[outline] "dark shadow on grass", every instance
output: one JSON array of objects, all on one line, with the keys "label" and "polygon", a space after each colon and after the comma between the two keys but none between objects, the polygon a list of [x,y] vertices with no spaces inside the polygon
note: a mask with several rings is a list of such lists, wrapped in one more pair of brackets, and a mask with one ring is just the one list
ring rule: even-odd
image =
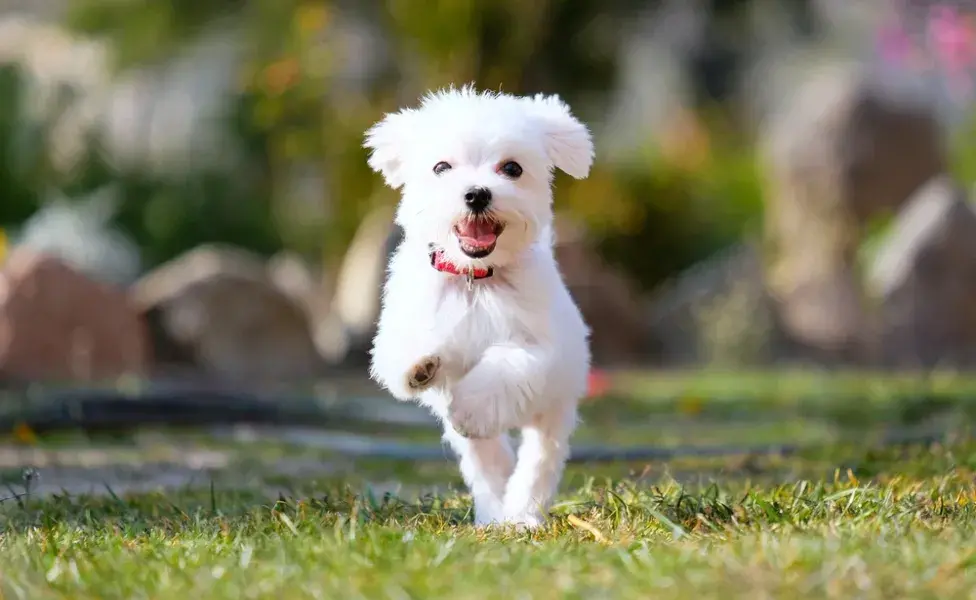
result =
[{"label": "dark shadow on grass", "polygon": [[471,522],[471,503],[463,496],[442,497],[428,494],[415,501],[405,501],[390,493],[377,497],[368,491],[364,493],[351,487],[337,488],[321,494],[299,497],[281,495],[271,502],[262,492],[250,490],[220,491],[211,486],[209,490],[190,489],[138,494],[117,494],[109,487],[105,495],[78,495],[62,494],[36,499],[22,492],[0,507],[0,529],[9,533],[34,528],[79,528],[105,530],[134,535],[154,533],[177,534],[189,525],[198,530],[212,529],[215,534],[227,527],[246,528],[271,520],[287,531],[310,519],[320,526],[324,520],[330,524],[354,521],[361,525],[378,522],[406,526],[432,519],[446,526],[460,526]]}]

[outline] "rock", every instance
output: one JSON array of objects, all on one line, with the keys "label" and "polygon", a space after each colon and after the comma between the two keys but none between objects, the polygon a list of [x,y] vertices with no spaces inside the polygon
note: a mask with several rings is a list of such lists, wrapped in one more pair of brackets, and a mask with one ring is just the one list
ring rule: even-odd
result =
[{"label": "rock", "polygon": [[321,283],[307,263],[298,255],[292,252],[284,251],[271,257],[268,262],[266,268],[268,276],[275,287],[306,308],[311,311],[318,299]]},{"label": "rock", "polygon": [[654,339],[658,343],[657,353],[659,362],[671,366],[752,366],[767,365],[776,358],[778,337],[772,303],[765,290],[761,258],[757,247],[753,244],[741,244],[733,247],[692,267],[658,290],[651,302],[649,320]]},{"label": "rock", "polygon": [[24,249],[14,249],[0,269],[0,373],[3,377],[21,380],[54,380],[99,381],[127,375],[141,375],[147,370],[150,357],[145,326],[138,313],[123,290],[93,280],[76,271],[57,258]]},{"label": "rock", "polygon": [[216,245],[209,245],[197,248],[152,271],[137,282],[132,289],[133,298],[150,323],[159,362],[172,366],[192,367],[217,378],[235,381],[276,381],[314,376],[322,363],[313,343],[308,315],[301,304],[275,285],[261,258],[239,249]]},{"label": "rock", "polygon": [[790,340],[822,360],[871,361],[870,326],[864,305],[864,296],[856,265],[858,250],[866,229],[876,219],[896,212],[919,186],[948,168],[942,133],[931,106],[912,90],[899,90],[882,82],[864,69],[840,66],[822,71],[801,87],[786,111],[767,125],[764,143],[768,180],[765,232],[770,256],[765,279],[777,306],[777,316]]},{"label": "rock", "polygon": [[918,187],[948,167],[943,133],[932,102],[913,87],[899,88],[857,65],[835,65],[819,69],[802,85],[784,111],[766,123],[764,144],[774,186],[790,196],[772,196],[776,207],[786,203],[784,210],[801,201],[810,202],[810,210],[838,207],[861,224],[880,213],[897,210]]},{"label": "rock", "polygon": [[869,287],[880,299],[883,357],[886,364],[897,367],[976,366],[976,215],[963,190],[946,175],[934,179],[917,192],[882,238],[869,271]]},{"label": "rock", "polygon": [[[273,257],[268,265],[268,272],[277,287],[303,307],[309,319],[313,342],[320,357],[331,367],[346,367],[354,365],[362,366],[367,348],[362,346],[362,340],[369,337],[361,334],[354,348],[353,337],[342,321],[342,316],[332,309],[334,299],[329,284],[333,283],[328,276],[314,276],[311,269],[299,256],[285,252]],[[372,300],[368,292],[364,304],[369,305]],[[358,355],[354,356],[354,349],[359,350]]]},{"label": "rock", "polygon": [[634,283],[620,272],[605,263],[598,253],[590,247],[575,224],[565,218],[557,218],[554,251],[561,271],[569,289],[591,331],[590,344],[594,364],[627,364],[646,358],[652,350],[650,332],[646,316],[645,301]]}]

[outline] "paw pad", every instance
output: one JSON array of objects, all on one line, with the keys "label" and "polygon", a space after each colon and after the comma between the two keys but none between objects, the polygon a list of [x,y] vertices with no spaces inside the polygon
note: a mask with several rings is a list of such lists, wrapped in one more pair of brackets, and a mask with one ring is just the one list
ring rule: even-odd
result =
[{"label": "paw pad", "polygon": [[418,390],[427,387],[433,380],[440,365],[440,360],[437,356],[425,358],[414,366],[408,376],[408,385],[411,389]]}]

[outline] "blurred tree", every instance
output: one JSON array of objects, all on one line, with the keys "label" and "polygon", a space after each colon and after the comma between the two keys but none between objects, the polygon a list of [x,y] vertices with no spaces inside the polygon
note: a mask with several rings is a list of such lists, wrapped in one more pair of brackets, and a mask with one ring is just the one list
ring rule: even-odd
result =
[{"label": "blurred tree", "polygon": [[[79,31],[110,38],[118,57],[117,66],[122,69],[167,59],[176,48],[200,35],[211,22],[233,20],[247,39],[248,56],[242,75],[242,103],[250,112],[250,121],[237,126],[251,128],[264,146],[261,156],[272,182],[283,176],[293,164],[316,160],[328,179],[323,195],[330,221],[324,223],[292,222],[286,236],[291,245],[307,251],[324,242],[327,257],[342,251],[375,196],[390,202],[392,194],[378,188],[380,181],[368,171],[361,146],[363,131],[386,111],[399,107],[397,90],[410,90],[416,96],[431,87],[468,81],[513,92],[559,91],[568,97],[612,86],[614,55],[591,50],[608,46],[588,44],[587,23],[598,22],[614,11],[613,3],[598,6],[584,0],[541,0],[533,4],[510,0],[488,3],[477,0],[391,0],[384,4],[352,6],[330,1],[260,0],[249,3],[215,0],[158,3],[154,0],[118,2],[78,0],[72,4],[68,22]],[[371,80],[364,89],[337,83],[338,64],[345,60],[337,29],[344,26],[343,11],[377,21],[388,36],[392,55],[401,59],[393,70]],[[416,76],[406,77],[407,61],[420,68]],[[567,40],[563,34],[568,30],[582,33]]]},{"label": "blurred tree", "polygon": [[[119,69],[161,62],[216,24],[231,24],[247,42],[239,95],[230,123],[248,154],[249,186],[203,173],[181,186],[134,176],[125,177],[131,199],[121,217],[128,229],[152,240],[152,263],[196,240],[220,233],[225,239],[248,238],[246,246],[273,249],[280,243],[309,254],[321,252],[328,263],[342,252],[365,213],[377,202],[390,203],[396,198],[367,167],[362,142],[363,131],[385,113],[413,100],[429,88],[466,82],[514,93],[555,92],[563,96],[584,120],[598,122],[599,102],[616,83],[620,25],[655,3],[637,0],[492,0],[390,0],[370,2],[331,0],[125,0],[72,0],[68,23],[76,29],[111,40]],[[760,204],[750,156],[712,133],[698,136],[706,142],[676,158],[648,139],[648,151],[625,166],[597,164],[590,179],[578,182],[559,176],[557,202],[586,221],[606,254],[649,286],[734,239]],[[324,176],[319,217],[292,210],[294,189],[285,183],[298,166],[310,166]],[[357,50],[344,33],[354,21],[368,24],[367,41],[378,67],[350,74]],[[199,199],[187,216],[174,214],[160,198],[189,194]],[[737,204],[724,201],[729,193],[745,195]],[[233,210],[216,213],[229,202]]]},{"label": "blurred tree", "polygon": [[34,189],[27,172],[34,170],[36,163],[40,160],[36,156],[30,157],[30,148],[19,148],[16,141],[26,137],[21,133],[26,125],[18,116],[23,114],[23,75],[18,67],[12,65],[0,66],[0,191],[5,199],[0,204],[0,226],[8,227],[26,220],[36,209],[41,190]]},{"label": "blurred tree", "polygon": [[53,128],[75,101],[75,90],[65,85],[57,86],[51,115],[39,114],[29,110],[28,80],[19,65],[0,65],[0,188],[4,199],[0,206],[0,228],[19,225],[33,214],[44,200],[54,192],[70,195],[84,195],[110,180],[110,173],[98,156],[96,140],[90,140],[89,147],[78,168],[63,172],[52,164],[50,150]]},{"label": "blurred tree", "polygon": [[[118,51],[115,55],[117,67],[122,68],[167,60],[178,46],[194,38],[206,25],[223,16],[237,12],[246,4],[243,0],[169,0],[165,2],[137,1],[73,0],[68,7],[68,24],[78,32],[108,36]],[[260,0],[254,4],[269,5],[266,1]]]}]

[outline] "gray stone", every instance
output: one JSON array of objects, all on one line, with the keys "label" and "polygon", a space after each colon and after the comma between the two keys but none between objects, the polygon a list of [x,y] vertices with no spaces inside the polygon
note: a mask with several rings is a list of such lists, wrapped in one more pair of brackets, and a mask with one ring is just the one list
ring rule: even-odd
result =
[{"label": "gray stone", "polygon": [[754,244],[741,244],[733,247],[687,270],[660,288],[650,303],[650,325],[660,361],[668,366],[699,366],[706,363],[715,366],[754,366],[767,364],[776,358],[776,334],[773,310],[764,286],[762,265],[758,249]]},{"label": "gray stone", "polygon": [[132,287],[132,297],[151,323],[158,360],[168,366],[192,367],[212,376],[233,381],[277,381],[314,377],[322,363],[312,340],[308,315],[301,303],[276,286],[261,258],[239,249],[216,245],[199,247],[150,272]]},{"label": "gray stone", "polygon": [[948,175],[935,178],[917,192],[901,212],[881,241],[869,272],[869,288],[879,301],[883,355],[886,364],[899,367],[966,366],[976,365],[976,215],[964,192]]},{"label": "gray stone", "polygon": [[897,212],[915,190],[947,167],[942,131],[930,104],[914,90],[884,84],[864,67],[839,65],[817,72],[797,92],[785,111],[767,124],[763,142],[768,178],[764,231],[767,245],[766,283],[777,305],[777,317],[789,339],[820,361],[863,362],[874,361],[869,318],[865,310],[865,298],[857,268],[858,252],[867,228],[878,219]]}]

